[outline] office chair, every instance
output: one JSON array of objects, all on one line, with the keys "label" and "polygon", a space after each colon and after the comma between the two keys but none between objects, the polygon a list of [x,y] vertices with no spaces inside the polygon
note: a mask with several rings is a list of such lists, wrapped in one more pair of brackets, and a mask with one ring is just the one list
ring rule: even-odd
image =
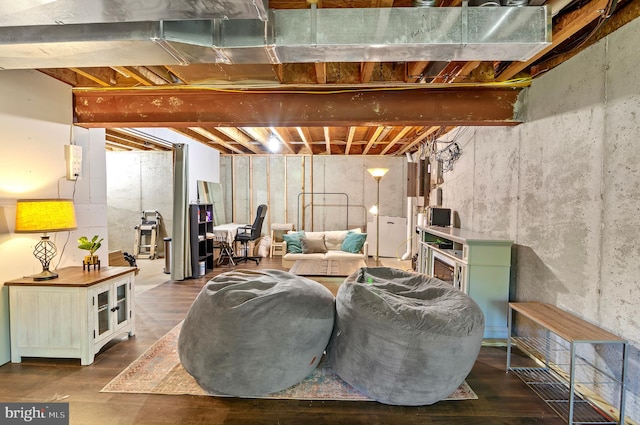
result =
[{"label": "office chair", "polygon": [[243,246],[244,256],[240,257],[234,257],[234,260],[238,263],[250,260],[255,261],[257,266],[262,258],[259,256],[249,256],[248,253],[250,241],[254,241],[261,237],[261,232],[263,223],[267,210],[267,206],[263,204],[258,207],[256,217],[253,224],[239,228],[234,241],[242,242]]}]

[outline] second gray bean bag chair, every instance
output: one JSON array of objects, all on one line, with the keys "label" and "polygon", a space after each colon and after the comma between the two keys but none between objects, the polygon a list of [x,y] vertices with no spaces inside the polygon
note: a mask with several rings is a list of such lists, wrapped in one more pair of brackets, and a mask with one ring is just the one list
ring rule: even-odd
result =
[{"label": "second gray bean bag chair", "polygon": [[397,405],[429,405],[449,396],[465,379],[474,364],[480,349],[484,331],[484,317],[480,308],[470,297],[446,283],[428,276],[389,268],[362,268],[347,278],[340,287],[336,299],[337,313],[333,336],[327,350],[330,363],[340,377],[369,397],[382,403]]},{"label": "second gray bean bag chair", "polygon": [[318,364],[328,343],[333,328],[335,311],[335,298],[329,290],[317,282],[279,270],[238,270],[216,276],[205,285],[191,307],[183,324],[178,343],[179,357],[183,366],[197,381],[202,388],[210,392],[239,396],[259,396],[282,390],[302,381]]}]

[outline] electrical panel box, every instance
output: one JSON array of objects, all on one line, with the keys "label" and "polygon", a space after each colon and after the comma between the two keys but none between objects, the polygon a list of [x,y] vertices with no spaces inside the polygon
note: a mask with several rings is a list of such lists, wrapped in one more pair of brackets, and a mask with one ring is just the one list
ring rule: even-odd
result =
[{"label": "electrical panel box", "polygon": [[82,163],[82,147],[78,145],[65,145],[66,174],[66,178],[69,180],[77,180],[81,173]]}]

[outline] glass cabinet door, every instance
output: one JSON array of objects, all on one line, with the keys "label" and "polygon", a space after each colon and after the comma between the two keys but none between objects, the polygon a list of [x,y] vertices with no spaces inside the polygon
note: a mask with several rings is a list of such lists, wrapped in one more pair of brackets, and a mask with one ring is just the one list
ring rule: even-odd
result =
[{"label": "glass cabinet door", "polygon": [[130,279],[124,279],[104,287],[103,289],[97,289],[94,295],[95,299],[94,303],[95,307],[94,318],[94,338],[96,341],[106,338],[111,334],[121,328],[128,325],[130,318]]},{"label": "glass cabinet door", "polygon": [[97,338],[107,333],[111,330],[111,322],[110,315],[111,317],[110,304],[110,289],[106,289],[103,291],[98,293],[96,297],[96,314],[97,318],[96,322],[97,332],[96,338]]},{"label": "glass cabinet door", "polygon": [[117,285],[115,293],[116,295],[116,301],[115,305],[116,311],[116,324],[120,325],[128,321],[128,316],[128,282],[124,282],[124,283]]}]

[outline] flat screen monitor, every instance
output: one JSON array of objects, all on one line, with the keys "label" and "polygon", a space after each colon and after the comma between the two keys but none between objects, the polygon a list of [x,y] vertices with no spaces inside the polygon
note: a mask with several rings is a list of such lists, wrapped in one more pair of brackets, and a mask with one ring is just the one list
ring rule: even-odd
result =
[{"label": "flat screen monitor", "polygon": [[430,224],[433,226],[449,227],[451,224],[451,209],[441,208],[430,208]]}]

